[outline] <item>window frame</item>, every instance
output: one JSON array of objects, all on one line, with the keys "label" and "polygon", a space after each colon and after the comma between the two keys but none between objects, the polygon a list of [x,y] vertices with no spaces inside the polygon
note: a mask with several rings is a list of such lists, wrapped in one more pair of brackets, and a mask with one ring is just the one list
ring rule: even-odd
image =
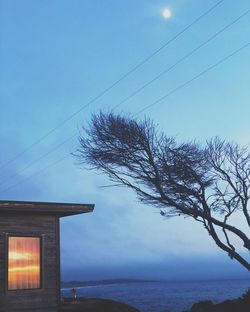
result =
[{"label": "window frame", "polygon": [[[16,233],[8,233],[6,236],[6,256],[5,267],[6,271],[5,278],[5,286],[6,292],[10,292],[29,291],[38,291],[42,289],[43,289],[43,235],[28,234]],[[11,237],[24,238],[39,238],[40,244],[40,287],[34,288],[23,288],[11,289],[9,287],[9,238]]]}]

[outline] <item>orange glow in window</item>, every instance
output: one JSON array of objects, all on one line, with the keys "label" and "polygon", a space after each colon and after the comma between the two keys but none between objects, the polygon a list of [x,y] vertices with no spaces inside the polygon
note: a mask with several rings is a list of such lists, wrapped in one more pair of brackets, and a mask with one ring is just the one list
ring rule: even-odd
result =
[{"label": "orange glow in window", "polygon": [[23,289],[40,288],[40,257],[41,259],[40,250],[40,238],[36,237],[9,237],[8,240],[8,290]]}]

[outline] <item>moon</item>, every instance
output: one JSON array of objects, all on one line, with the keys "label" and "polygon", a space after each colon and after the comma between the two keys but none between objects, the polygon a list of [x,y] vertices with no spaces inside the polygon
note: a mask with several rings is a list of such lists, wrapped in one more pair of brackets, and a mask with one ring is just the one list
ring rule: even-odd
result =
[{"label": "moon", "polygon": [[170,19],[172,15],[172,13],[170,9],[169,8],[165,8],[164,10],[163,8],[162,14],[163,18],[168,19]]}]

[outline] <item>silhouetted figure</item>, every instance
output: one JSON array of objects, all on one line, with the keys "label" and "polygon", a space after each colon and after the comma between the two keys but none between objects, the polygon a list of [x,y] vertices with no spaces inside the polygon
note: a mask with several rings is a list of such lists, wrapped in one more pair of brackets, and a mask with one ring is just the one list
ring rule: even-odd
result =
[{"label": "silhouetted figure", "polygon": [[72,288],[71,291],[73,295],[73,300],[76,301],[77,299],[77,290],[74,288]]}]

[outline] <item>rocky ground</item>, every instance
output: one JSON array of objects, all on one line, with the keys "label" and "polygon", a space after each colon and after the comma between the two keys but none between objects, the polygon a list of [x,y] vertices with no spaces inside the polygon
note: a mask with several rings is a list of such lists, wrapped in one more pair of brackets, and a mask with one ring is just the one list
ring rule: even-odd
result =
[{"label": "rocky ground", "polygon": [[190,310],[185,312],[249,312],[250,310],[250,290],[240,298],[233,300],[228,300],[218,304],[214,304],[210,301],[205,301],[194,304]]},{"label": "rocky ground", "polygon": [[[140,312],[138,309],[134,308],[129,305],[115,301],[111,300],[94,298],[79,298],[75,302],[70,299],[66,300],[62,305],[61,312]],[[189,311],[183,311],[186,312],[250,312],[250,290],[240,298],[233,300],[228,300],[218,304],[214,304],[210,301],[204,301],[194,304]]]},{"label": "rocky ground", "polygon": [[69,300],[63,303],[62,307],[61,312],[140,312],[139,310],[132,307],[126,304],[118,302],[111,300],[92,298],[81,298],[74,302],[73,302]]}]

